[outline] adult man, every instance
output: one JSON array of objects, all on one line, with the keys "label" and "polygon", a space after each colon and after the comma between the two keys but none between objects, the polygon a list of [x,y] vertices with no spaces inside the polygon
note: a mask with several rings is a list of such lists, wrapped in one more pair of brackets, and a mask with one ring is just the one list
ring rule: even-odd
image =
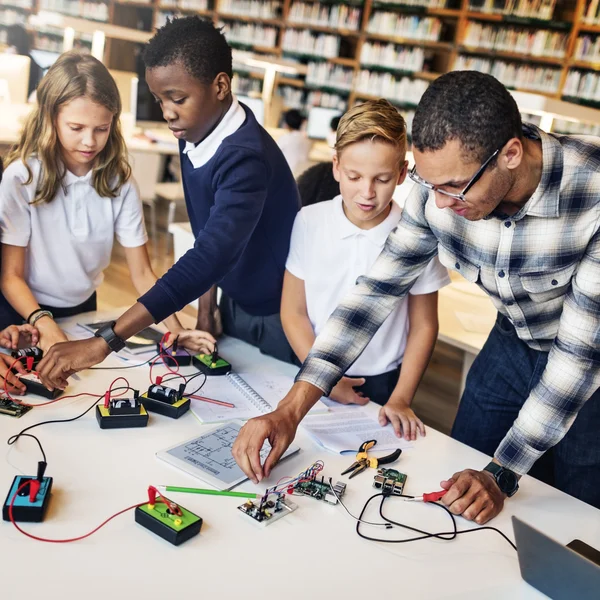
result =
[{"label": "adult man", "polygon": [[[307,358],[291,391],[272,414],[250,421],[241,432],[234,447],[234,458],[254,481],[267,474],[293,438],[298,423],[322,393],[328,393],[436,253],[444,265],[457,271],[486,291],[499,311],[498,322],[471,370],[453,430],[453,437],[496,457],[483,471],[466,469],[441,484],[448,491],[443,500],[454,513],[483,524],[501,511],[505,498],[517,491],[519,476],[528,472],[543,454],[552,449],[536,467],[538,477],[583,500],[600,507],[600,401],[595,393],[600,384],[600,231],[600,140],[549,135],[533,126],[522,125],[516,102],[494,77],[475,72],[452,72],[437,79],[424,94],[415,115],[412,132],[415,163],[411,176],[419,185],[407,202],[399,227],[393,232],[374,267],[336,309]],[[274,448],[262,467],[257,453],[266,437]]]}]

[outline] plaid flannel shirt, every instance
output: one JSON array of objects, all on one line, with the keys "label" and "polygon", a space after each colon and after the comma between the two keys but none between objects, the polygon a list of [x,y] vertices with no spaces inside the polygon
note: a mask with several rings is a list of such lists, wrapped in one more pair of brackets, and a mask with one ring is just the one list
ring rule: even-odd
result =
[{"label": "plaid flannel shirt", "polygon": [[402,297],[406,294],[432,257],[437,254],[442,264],[475,283],[489,295],[497,310],[510,319],[520,339],[533,349],[550,352],[546,369],[495,454],[501,464],[520,474],[526,473],[540,456],[564,437],[583,404],[600,385],[600,138],[548,135],[532,125],[523,125],[524,135],[542,140],[543,170],[540,183],[529,201],[513,216],[496,215],[472,223],[448,209],[437,209],[433,193],[416,186],[406,203],[400,223],[390,235],[381,254],[368,274],[358,279],[357,284],[334,312],[316,341],[297,378],[315,385],[327,394],[361,353],[379,327]]}]

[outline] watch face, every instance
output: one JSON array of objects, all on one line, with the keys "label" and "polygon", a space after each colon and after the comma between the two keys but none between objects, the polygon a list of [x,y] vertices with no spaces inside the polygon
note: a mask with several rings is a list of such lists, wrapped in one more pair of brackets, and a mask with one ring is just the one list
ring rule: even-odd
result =
[{"label": "watch face", "polygon": [[503,492],[507,493],[511,493],[515,488],[517,484],[517,479],[516,475],[512,472],[508,470],[503,470],[498,476],[497,481],[500,488]]}]

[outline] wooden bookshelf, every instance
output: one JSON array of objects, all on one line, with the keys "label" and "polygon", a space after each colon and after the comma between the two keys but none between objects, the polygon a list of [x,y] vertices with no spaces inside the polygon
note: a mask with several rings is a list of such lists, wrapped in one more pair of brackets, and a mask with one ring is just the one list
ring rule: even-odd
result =
[{"label": "wooden bookshelf", "polygon": [[[215,22],[236,23],[271,27],[277,30],[275,47],[266,47],[263,39],[256,39],[257,44],[232,42],[233,47],[278,57],[285,56],[304,64],[321,60],[335,67],[351,69],[355,76],[363,69],[379,72],[388,72],[397,78],[403,77],[432,81],[441,74],[453,69],[459,56],[464,56],[513,63],[517,66],[530,66],[560,71],[560,84],[557,92],[543,93],[553,98],[561,98],[569,73],[574,70],[595,71],[600,68],[599,62],[576,59],[574,55],[580,35],[600,35],[600,26],[583,23],[588,4],[587,0],[564,0],[556,7],[550,20],[492,13],[470,9],[470,0],[448,0],[446,8],[404,5],[401,0],[396,3],[387,3],[380,0],[300,0],[305,4],[315,4],[331,9],[339,5],[361,9],[360,26],[357,30],[296,22],[289,19],[291,8],[295,0],[282,0],[276,18],[263,18],[231,12],[232,8],[222,0],[208,0],[194,8],[189,1],[179,0],[176,5],[164,4],[164,0],[153,0],[149,2],[118,0],[104,0],[109,10],[109,24],[138,28],[140,15],[149,15],[143,18],[143,30],[151,32],[156,26],[161,13],[180,15],[198,14]],[[498,28],[512,28],[563,32],[566,36],[565,57],[541,56],[518,52],[489,49],[465,44],[465,37],[469,21]],[[378,12],[389,12],[399,16],[406,15],[437,19],[441,22],[441,34],[438,40],[411,39],[407,37],[368,31],[371,18]],[[361,60],[362,47],[367,43],[393,44],[397,48],[423,48],[425,59],[424,67],[416,71],[369,64]],[[288,30],[308,31],[320,34],[336,36],[340,39],[340,51],[336,57],[316,57],[300,50],[292,52],[283,48],[283,36]],[[124,68],[123,55],[133,55],[134,42],[108,42],[106,61],[110,68]],[[31,0],[31,4],[24,7],[16,0],[6,0],[0,10],[14,9],[29,14],[39,10],[44,0]],[[293,78],[279,75],[274,86],[306,87],[307,91],[319,88],[313,84],[305,85],[303,78]],[[332,90],[347,97],[350,105],[366,95],[338,88],[333,80],[324,90]],[[78,0],[82,9],[84,0]]]}]

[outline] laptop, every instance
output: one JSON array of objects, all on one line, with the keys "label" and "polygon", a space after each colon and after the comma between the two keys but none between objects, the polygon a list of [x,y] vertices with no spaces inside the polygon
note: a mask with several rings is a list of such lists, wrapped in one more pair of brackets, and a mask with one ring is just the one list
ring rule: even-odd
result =
[{"label": "laptop", "polygon": [[[597,600],[600,596],[600,564],[593,561],[576,551],[555,541],[514,516],[512,518],[521,576],[530,585],[554,600]],[[594,555],[594,549],[576,540],[571,543],[574,547],[581,547],[591,559],[599,560]]]}]

